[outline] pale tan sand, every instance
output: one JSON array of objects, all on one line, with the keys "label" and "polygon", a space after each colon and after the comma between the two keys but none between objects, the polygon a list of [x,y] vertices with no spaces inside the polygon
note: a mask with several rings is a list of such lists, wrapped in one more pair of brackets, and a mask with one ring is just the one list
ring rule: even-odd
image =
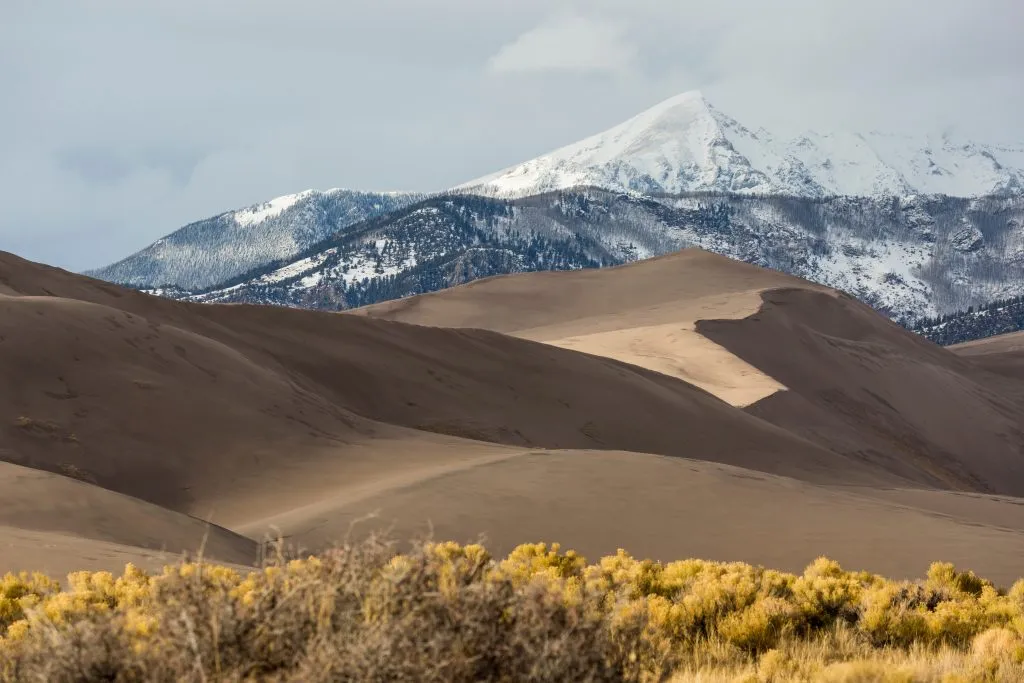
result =
[{"label": "pale tan sand", "polygon": [[[784,389],[783,385],[696,332],[693,327],[693,321],[639,327],[561,338],[537,339],[550,344],[572,350],[611,358],[643,367],[678,378],[703,389],[734,406],[747,406]],[[529,337],[528,333],[518,336]]]},{"label": "pale tan sand", "polygon": [[820,555],[827,555],[851,569],[864,569],[904,578],[923,576],[932,560],[952,561],[1006,585],[1020,577],[1024,563],[1024,521],[1019,512],[1020,501],[928,491],[926,500],[916,498],[921,492],[875,494],[873,489],[837,489],[708,462],[631,453],[573,451],[551,452],[522,451],[513,457],[494,458],[447,470],[425,470],[385,483],[375,490],[355,489],[263,522],[274,523],[296,547],[318,548],[342,537],[384,529],[401,538],[420,535],[469,543],[483,538],[491,551],[502,554],[523,541],[558,541],[592,559],[625,549],[635,556],[663,560],[693,557],[755,563],[797,572]]}]

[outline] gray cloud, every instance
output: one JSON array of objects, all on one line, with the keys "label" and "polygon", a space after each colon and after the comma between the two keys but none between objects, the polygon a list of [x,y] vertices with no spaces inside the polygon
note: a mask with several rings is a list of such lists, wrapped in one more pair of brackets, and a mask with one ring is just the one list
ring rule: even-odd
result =
[{"label": "gray cloud", "polygon": [[0,93],[0,247],[77,270],[102,264],[134,250],[188,221],[304,188],[440,189],[509,165],[605,128],[677,92],[700,87],[718,107],[749,125],[908,130],[953,128],[987,140],[1024,141],[1019,113],[1024,107],[1024,43],[1017,35],[1024,21],[1020,0],[864,0],[852,2],[733,0],[632,0],[481,2],[477,0],[292,0],[148,0],[47,0],[9,0],[0,7]]}]

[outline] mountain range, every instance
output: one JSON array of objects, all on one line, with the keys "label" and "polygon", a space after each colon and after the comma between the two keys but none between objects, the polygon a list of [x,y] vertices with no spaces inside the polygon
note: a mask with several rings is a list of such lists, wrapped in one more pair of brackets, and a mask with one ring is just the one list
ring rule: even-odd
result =
[{"label": "mountain range", "polygon": [[1024,295],[1024,150],[955,140],[947,136],[913,138],[886,134],[810,133],[791,139],[747,128],[714,107],[698,92],[672,98],[610,130],[525,163],[433,195],[308,191],[191,224],[125,260],[89,274],[173,298],[201,301],[256,302],[315,308],[342,309],[444,288],[486,276],[522,271],[586,268],[620,264],[694,246],[800,276],[850,293],[906,324]]},{"label": "mountain range", "polygon": [[163,288],[149,291],[174,298],[205,302],[245,302],[340,310],[449,287],[483,277],[516,272],[597,267],[627,263],[692,245],[847,291],[895,319],[909,323],[1024,294],[1024,198],[977,198],[924,197],[908,198],[844,197],[809,199],[778,196],[707,195],[654,198],[594,188],[579,188],[516,199],[458,195],[436,196],[345,229],[301,254],[248,272],[215,287],[197,291]]}]

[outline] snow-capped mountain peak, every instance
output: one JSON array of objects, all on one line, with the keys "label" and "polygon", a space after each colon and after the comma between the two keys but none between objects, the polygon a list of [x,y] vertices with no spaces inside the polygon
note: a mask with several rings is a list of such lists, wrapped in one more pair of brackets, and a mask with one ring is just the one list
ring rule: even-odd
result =
[{"label": "snow-capped mountain peak", "polygon": [[770,178],[750,167],[751,163],[736,151],[726,134],[726,125],[732,124],[749,135],[747,131],[712,108],[700,91],[691,91],[669,99],[613,128],[533,160],[461,186],[461,190],[476,190],[516,196],[582,185],[591,185],[644,192],[680,192],[692,189],[712,189],[729,192],[770,190]]},{"label": "snow-capped mountain peak", "polygon": [[645,193],[725,192],[744,194],[775,194],[810,197],[843,195],[860,196],[902,196],[920,194],[963,196],[1024,192],[1024,151],[953,140],[950,135],[913,137],[849,132],[807,133],[788,140],[763,129],[752,131],[710,104],[699,90],[675,96],[610,129],[537,158],[460,186],[459,190],[503,196],[520,196],[584,185]]},{"label": "snow-capped mountain peak", "polygon": [[697,159],[706,154],[715,143],[724,141],[725,137],[717,119],[708,103],[699,91],[692,91],[672,98],[605,132],[559,150],[550,156],[574,161],[583,166],[612,162],[625,157],[648,161],[652,171],[657,171],[658,162],[690,158]]}]

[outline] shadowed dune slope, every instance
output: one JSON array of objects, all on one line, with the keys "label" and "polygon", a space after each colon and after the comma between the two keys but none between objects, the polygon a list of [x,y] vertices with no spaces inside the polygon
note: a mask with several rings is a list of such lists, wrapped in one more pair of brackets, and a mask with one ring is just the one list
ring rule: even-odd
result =
[{"label": "shadowed dune slope", "polygon": [[1017,395],[1024,400],[1024,332],[1017,332],[952,346],[949,349],[975,366],[983,369],[996,377],[998,382],[1003,386],[1011,385],[1018,389]]},{"label": "shadowed dune slope", "polygon": [[0,462],[0,553],[3,557],[2,571],[37,570],[61,575],[74,569],[107,568],[106,560],[116,560],[121,564],[130,561],[150,567],[173,561],[185,553],[194,556],[201,552],[208,558],[240,565],[252,565],[258,558],[257,542],[201,520],[63,476]]},{"label": "shadowed dune slope", "polygon": [[[1016,385],[993,383],[980,367],[905,330],[850,297],[793,278],[697,250],[686,251],[618,268],[568,273],[535,273],[495,278],[420,297],[368,307],[355,313],[394,320],[453,326],[479,326],[559,344],[567,337],[590,340],[616,329],[622,343],[588,348],[591,352],[646,363],[643,352],[650,348],[651,325],[693,324],[694,335],[735,360],[723,374],[735,378],[737,367],[747,367],[787,390],[751,394],[753,402],[738,401],[749,412],[812,441],[883,471],[929,486],[1024,495],[1024,410],[1016,399]],[[661,347],[666,354],[686,355],[686,343]],[[709,362],[707,356],[691,358],[697,370]]]},{"label": "shadowed dune slope", "polygon": [[698,331],[786,385],[790,391],[771,396],[750,407],[748,411],[839,452],[854,454],[887,470],[902,473],[911,468],[925,475],[921,482],[941,487],[1016,495],[1024,494],[1024,410],[1010,396],[988,383],[980,370],[964,359],[909,332],[847,296],[836,297],[801,289],[783,289],[763,293],[764,304],[759,313],[741,320],[702,321]]},{"label": "shadowed dune slope", "polygon": [[697,320],[712,318],[741,318],[756,312],[760,304],[759,293],[767,288],[786,286],[817,287],[792,277],[695,249],[689,249],[673,254],[609,269],[562,272],[543,272],[490,278],[443,291],[357,309],[352,314],[383,319],[438,326],[482,328],[626,362],[688,381],[737,406],[745,406],[784,388],[781,384],[694,331]]},{"label": "shadowed dune slope", "polygon": [[264,307],[184,305],[110,287],[17,260],[4,282],[12,291],[77,296],[0,296],[0,361],[8,389],[0,398],[0,459],[52,472],[72,471],[104,487],[229,525],[253,511],[269,513],[289,503],[289,495],[312,497],[378,462],[381,476],[408,462],[394,457],[395,450],[414,458],[421,441],[437,454],[448,444],[456,451],[480,452],[482,444],[465,443],[459,438],[529,447],[631,450],[708,459],[817,481],[894,482],[898,479],[821,448],[728,405],[683,381],[623,363],[485,331],[430,328],[345,315]]},{"label": "shadowed dune slope", "polygon": [[6,386],[0,398],[0,459],[22,465],[60,473],[70,471],[83,480],[175,509],[198,512],[206,497],[214,501],[222,490],[244,485],[250,470],[264,460],[271,470],[274,462],[284,462],[293,468],[369,426],[295,385],[287,377],[210,338],[101,305],[50,297],[0,297],[0,361]]},{"label": "shadowed dune slope", "polygon": [[[331,544],[371,511],[380,516],[355,528],[392,527],[399,536],[432,529],[438,539],[473,540],[483,532],[497,553],[523,542],[559,541],[592,557],[623,547],[639,557],[739,559],[795,570],[824,553],[848,565],[902,576],[919,575],[931,559],[953,560],[1004,582],[1016,577],[1024,560],[1024,510],[1014,498],[911,488],[936,487],[1015,493],[1020,485],[1016,403],[985,379],[996,376],[973,361],[916,339],[845,297],[772,272],[696,251],[688,252],[605,271],[532,274],[496,279],[346,315],[250,306],[199,306],[167,301],[0,254],[0,494],[9,505],[0,514],[0,569],[115,568],[128,560],[153,567],[207,539],[208,554],[238,564],[250,562],[256,539],[277,528],[311,550]],[[953,432],[973,426],[986,432],[971,441]]]}]

